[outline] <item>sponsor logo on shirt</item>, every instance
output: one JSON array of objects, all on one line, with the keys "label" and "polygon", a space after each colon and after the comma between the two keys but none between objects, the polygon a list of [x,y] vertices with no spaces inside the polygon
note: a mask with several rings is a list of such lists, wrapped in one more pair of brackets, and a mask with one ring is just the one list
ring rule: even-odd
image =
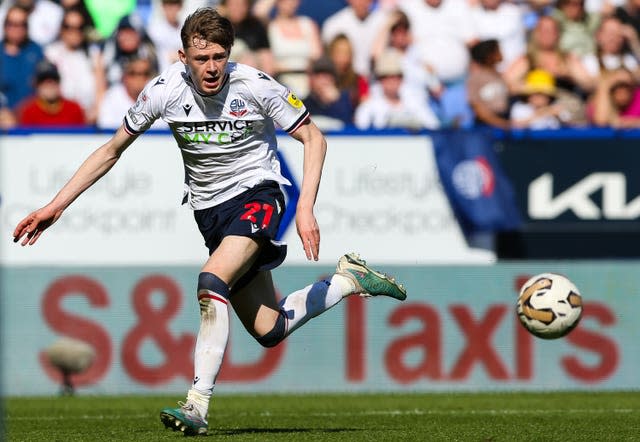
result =
[{"label": "sponsor logo on shirt", "polygon": [[131,110],[136,113],[139,113],[143,108],[145,104],[148,99],[148,97],[146,93],[142,93],[137,99],[134,105]]},{"label": "sponsor logo on shirt", "polygon": [[145,106],[148,100],[147,94],[143,92],[138,97],[136,101],[133,106],[129,109],[127,113],[129,117],[134,124],[141,124],[141,120],[138,118]]},{"label": "sponsor logo on shirt", "polygon": [[287,97],[287,102],[293,107],[297,109],[301,108],[303,104],[302,102],[293,92],[289,91]]},{"label": "sponsor logo on shirt", "polygon": [[230,144],[247,138],[254,132],[254,121],[248,120],[241,120],[225,120],[194,122],[184,122],[175,128],[177,135],[187,142],[194,143],[216,144],[221,145]]}]

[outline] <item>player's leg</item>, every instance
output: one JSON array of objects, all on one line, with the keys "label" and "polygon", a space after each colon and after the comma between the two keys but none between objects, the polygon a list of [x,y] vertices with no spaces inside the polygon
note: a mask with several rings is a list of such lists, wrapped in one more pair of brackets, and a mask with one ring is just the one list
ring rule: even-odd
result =
[{"label": "player's leg", "polygon": [[187,401],[178,408],[166,408],[161,413],[161,419],[166,426],[175,430],[179,430],[191,435],[207,433],[207,413],[216,378],[221,366],[229,335],[229,322],[228,305],[230,294],[230,286],[251,266],[259,249],[258,242],[250,238],[238,236],[226,236],[203,267],[199,276],[197,293],[200,310],[200,325],[196,341],[194,359],[194,378],[192,386],[187,395]]},{"label": "player's leg", "polygon": [[[239,287],[252,279],[256,271],[269,269],[262,266],[278,266],[286,256],[286,245],[274,242],[285,205],[284,196],[277,182],[265,181],[215,206],[194,211],[194,218],[209,250],[210,257],[199,275],[198,292],[201,319],[194,356],[194,382],[187,396],[187,403],[178,409],[164,409],[160,416],[167,427],[192,433],[206,432],[206,417],[209,402],[228,339],[229,329],[228,304],[231,287]],[[184,426],[184,411],[195,416],[192,422]]]},{"label": "player's leg", "polygon": [[314,317],[326,311],[341,301],[344,297],[354,294],[365,296],[388,296],[401,300],[406,299],[406,292],[403,286],[387,276],[368,267],[365,261],[354,254],[348,254],[340,258],[336,271],[331,277],[316,282],[292,293],[277,302],[271,275],[268,271],[258,272],[249,283],[233,293],[232,302],[235,311],[245,327],[262,346],[271,347],[276,345],[298,328]]},{"label": "player's leg", "polygon": [[331,308],[354,289],[348,278],[337,275],[327,280],[322,280],[294,292],[277,302],[275,291],[270,271],[262,271],[257,273],[253,279],[238,291],[234,291],[231,300],[234,310],[249,333],[262,345],[266,347],[273,347],[296,329],[312,318]]}]

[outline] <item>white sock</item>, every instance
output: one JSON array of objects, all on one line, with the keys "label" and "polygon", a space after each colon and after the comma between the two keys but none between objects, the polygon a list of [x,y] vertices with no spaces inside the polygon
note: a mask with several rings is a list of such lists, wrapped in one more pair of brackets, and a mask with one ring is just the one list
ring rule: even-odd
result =
[{"label": "white sock", "polygon": [[287,319],[287,324],[286,335],[288,335],[312,318],[331,308],[355,290],[355,286],[351,280],[344,276],[335,274],[329,281],[325,280],[319,281],[302,289],[292,293],[280,301],[279,305],[285,312]]},{"label": "white sock", "polygon": [[209,403],[211,395],[206,395],[201,393],[194,389],[190,389],[187,394],[187,403],[193,404],[194,407],[199,416],[207,423],[207,415]]},{"label": "white sock", "polygon": [[218,372],[221,366],[229,334],[229,319],[227,301],[223,297],[214,295],[210,297],[204,297],[199,300],[200,308],[200,326],[195,346],[194,363],[194,375],[193,386],[188,395],[196,392],[194,404],[203,418],[206,418],[209,400],[212,394]]}]

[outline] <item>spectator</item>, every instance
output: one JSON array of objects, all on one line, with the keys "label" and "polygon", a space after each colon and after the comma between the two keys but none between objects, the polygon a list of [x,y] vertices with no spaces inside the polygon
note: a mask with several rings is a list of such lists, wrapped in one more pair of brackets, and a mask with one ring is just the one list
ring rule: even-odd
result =
[{"label": "spectator", "polygon": [[34,96],[26,100],[19,106],[18,115],[19,124],[23,126],[43,126],[47,127],[64,126],[82,126],[86,124],[84,113],[81,106],[77,102],[63,98],[60,85],[60,76],[57,67],[45,59],[37,66],[35,84],[36,82],[36,91]]},{"label": "spectator", "polygon": [[93,124],[96,118],[96,98],[97,90],[96,83],[98,48],[94,45],[90,44],[87,37],[90,31],[90,27],[81,11],[75,8],[65,9],[59,39],[45,47],[45,55],[48,60],[55,64],[60,74],[61,80],[60,84],[62,93],[65,98],[75,101],[81,104],[88,123]]},{"label": "spectator", "polygon": [[34,94],[34,77],[36,65],[44,58],[42,48],[37,44],[28,38],[28,13],[23,7],[13,6],[8,9],[3,23],[4,35],[2,42],[2,52],[0,56],[0,92],[6,96],[9,107],[14,111],[18,103]]},{"label": "spectator", "polygon": [[559,46],[560,30],[558,22],[550,16],[542,16],[538,21],[529,39],[527,53],[514,61],[503,74],[512,94],[516,95],[522,93],[527,73],[531,70],[539,68],[553,74],[557,88],[580,94],[591,91],[594,85],[592,78],[579,58],[574,54],[561,50]]},{"label": "spectator", "polygon": [[181,43],[180,32],[183,21],[180,14],[183,4],[183,0],[161,0],[159,10],[152,14],[147,27],[148,33],[156,49],[158,58],[159,70],[162,71],[172,64],[178,61],[178,50],[181,49]]},{"label": "spectator", "polygon": [[340,35],[345,35],[351,44],[353,60],[353,68],[357,74],[367,77],[371,70],[371,54],[376,37],[383,29],[387,20],[387,14],[381,10],[372,10],[372,0],[347,0],[348,5],[327,18],[323,24],[321,33],[323,42],[327,45]]},{"label": "spectator", "polygon": [[72,9],[78,11],[83,17],[86,28],[85,29],[86,36],[89,41],[94,43],[100,41],[101,39],[92,16],[87,7],[84,0],[60,0],[60,4],[64,10],[68,10]]},{"label": "spectator", "polygon": [[403,87],[402,55],[393,49],[389,49],[379,57],[374,66],[374,73],[379,84],[372,88],[371,95],[356,108],[354,120],[356,127],[363,129],[406,128],[415,130],[426,129],[438,129],[440,124],[434,112],[428,107],[426,99],[415,95],[413,90]]},{"label": "spectator", "polygon": [[494,39],[477,42],[470,50],[472,60],[467,81],[467,91],[469,103],[474,113],[474,124],[479,125],[487,125],[503,129],[510,129],[510,123],[508,117],[510,94],[506,83],[498,71],[497,67],[502,60],[501,50],[498,41]]},{"label": "spectator", "polygon": [[559,45],[561,50],[575,54],[580,57],[590,54],[595,52],[595,41],[593,36],[599,25],[600,19],[600,14],[593,12],[587,12],[585,8],[585,0],[558,0],[556,8],[551,15],[558,21],[561,31]]},{"label": "spectator", "polygon": [[[124,66],[124,70],[122,82],[113,84],[106,92],[98,111],[97,126],[102,129],[117,129],[122,123],[125,115],[129,108],[133,106],[146,85],[152,78],[156,74],[153,62],[149,59],[133,57]],[[168,129],[167,124],[161,120],[157,120],[151,128],[154,129]]]},{"label": "spectator", "polygon": [[640,78],[640,68],[638,60],[640,57],[640,41],[633,27],[624,24],[615,16],[603,17],[595,37],[597,49],[595,54],[587,54],[582,60],[587,70],[594,79],[597,79],[603,71],[624,68],[632,72],[638,78]]},{"label": "spectator", "polygon": [[225,17],[230,20],[234,27],[236,37],[236,41],[242,40],[251,52],[252,60],[245,55],[242,61],[271,75],[274,75],[274,61],[271,49],[266,26],[256,17],[252,14],[250,6],[250,0],[222,0],[220,10]]},{"label": "spectator", "polygon": [[12,2],[8,0],[4,2],[7,6],[0,7],[0,13],[3,19],[8,7],[17,6],[22,8],[28,13],[28,34],[30,39],[39,45],[43,46],[55,40],[59,32],[62,19],[63,11],[62,7],[56,3],[50,0],[13,0]]},{"label": "spectator", "polygon": [[640,128],[640,89],[634,76],[627,69],[621,68],[616,70],[604,72],[601,76],[595,92],[589,105],[588,113],[593,124],[600,126],[605,126],[617,128]]},{"label": "spectator", "polygon": [[635,30],[636,34],[640,36],[640,0],[628,0],[614,8],[613,16],[618,17],[623,24],[632,26]]},{"label": "spectator", "polygon": [[556,91],[554,77],[549,73],[540,69],[534,69],[527,76],[522,98],[514,102],[511,108],[510,117],[513,127],[520,128],[525,128],[537,130],[542,129],[556,129],[561,127],[564,116],[564,111],[562,105],[554,103]]},{"label": "spectator", "polygon": [[369,85],[367,77],[357,74],[354,69],[353,64],[353,54],[351,42],[344,34],[340,34],[333,39],[328,46],[327,50],[327,54],[333,63],[336,69],[338,89],[349,92],[355,107],[368,96]]},{"label": "spectator", "polygon": [[100,87],[108,87],[121,81],[124,67],[131,59],[144,58],[150,60],[153,66],[153,70],[157,71],[158,67],[157,56],[155,47],[145,30],[140,19],[136,14],[123,17],[119,22],[117,28],[113,35],[105,42],[100,59],[101,72],[102,80],[99,79]]},{"label": "spectator", "polygon": [[479,0],[477,4],[471,9],[472,19],[475,26],[475,32],[479,40],[485,40],[494,39],[498,40],[499,45],[503,58],[503,62],[498,66],[498,70],[502,71],[514,60],[526,52],[526,39],[523,15],[520,8],[513,3],[502,0]]},{"label": "spectator", "polygon": [[422,50],[422,62],[433,67],[441,82],[448,84],[458,84],[463,83],[468,69],[469,59],[468,48],[476,39],[473,23],[471,21],[470,7],[465,2],[457,0],[406,0],[400,3],[400,8],[409,19],[416,43]]},{"label": "spectator", "polygon": [[337,77],[335,67],[331,60],[327,57],[322,57],[312,63],[309,74],[310,92],[304,102],[307,109],[310,113],[315,123],[323,130],[337,130],[353,124],[354,106],[348,91],[339,89],[337,85]]},{"label": "spectator", "polygon": [[422,93],[439,98],[442,93],[442,85],[435,73],[433,67],[422,63],[420,60],[420,48],[414,42],[408,18],[402,11],[396,9],[389,12],[389,19],[386,26],[376,40],[374,44],[372,55],[374,62],[377,60],[381,53],[390,48],[397,50],[403,55],[402,59],[404,80],[410,87],[414,87]]},{"label": "spectator", "polygon": [[5,130],[11,129],[17,125],[17,120],[15,115],[13,111],[9,108],[8,104],[8,100],[4,94],[0,93],[0,130],[7,131]]},{"label": "spectator", "polygon": [[268,35],[275,62],[275,74],[278,81],[292,89],[301,98],[305,98],[309,91],[309,80],[307,72],[311,61],[318,59],[322,54],[323,50],[318,28],[314,21],[309,17],[297,15],[297,11],[301,0],[276,0],[276,17],[268,24]]},{"label": "spectator", "polygon": [[414,34],[416,44],[421,48],[420,62],[433,68],[435,74],[444,87],[435,104],[440,119],[446,127],[469,127],[473,122],[473,113],[467,103],[466,78],[469,67],[469,46],[477,40],[468,2],[457,0],[405,0],[399,4],[401,9],[409,18]]}]

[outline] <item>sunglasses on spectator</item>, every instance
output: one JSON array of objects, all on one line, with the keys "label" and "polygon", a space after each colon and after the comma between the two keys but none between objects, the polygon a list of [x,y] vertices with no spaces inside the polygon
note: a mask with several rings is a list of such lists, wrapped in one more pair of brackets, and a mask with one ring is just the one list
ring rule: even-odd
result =
[{"label": "sunglasses on spectator", "polygon": [[140,76],[149,77],[151,74],[151,72],[147,70],[143,70],[135,71],[137,70],[133,70],[129,71],[126,71],[125,74],[131,76]]},{"label": "sunglasses on spectator", "polygon": [[65,23],[62,24],[62,29],[67,30],[83,30],[84,26],[84,24],[82,25],[78,25],[76,26]]},{"label": "sunglasses on spectator", "polygon": [[612,91],[613,89],[624,88],[628,88],[630,89],[635,87],[632,83],[625,81],[619,81],[615,83],[611,86]]}]

